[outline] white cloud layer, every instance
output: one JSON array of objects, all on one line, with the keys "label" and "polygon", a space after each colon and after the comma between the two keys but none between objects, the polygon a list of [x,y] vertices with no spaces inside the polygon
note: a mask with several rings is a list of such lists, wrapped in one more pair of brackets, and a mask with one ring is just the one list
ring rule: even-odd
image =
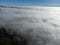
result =
[{"label": "white cloud layer", "polygon": [[[37,45],[60,45],[60,7],[46,7],[32,6],[19,6],[19,10],[18,8],[13,8],[9,7],[11,8],[7,7],[9,8],[0,7],[0,25],[5,26],[6,28],[19,29],[17,30],[18,34],[20,30],[22,33],[22,34],[26,35],[32,33],[30,34],[34,37],[32,38],[36,40],[36,44]],[[35,43],[33,40],[32,42],[29,43]],[[28,32],[31,31],[30,33]],[[31,29],[31,30],[30,31],[30,29]],[[28,36],[27,35],[27,37],[28,37]]]}]

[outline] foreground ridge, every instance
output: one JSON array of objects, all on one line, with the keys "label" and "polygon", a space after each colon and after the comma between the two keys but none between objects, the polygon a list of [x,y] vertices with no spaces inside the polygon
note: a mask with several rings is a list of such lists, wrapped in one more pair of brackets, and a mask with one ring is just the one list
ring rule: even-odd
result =
[{"label": "foreground ridge", "polygon": [[7,33],[6,29],[2,27],[0,29],[0,45],[27,45],[26,42],[26,40],[22,41],[21,40],[23,39],[20,40],[21,42],[16,41],[14,38],[15,35],[16,37],[16,34],[11,35]]}]

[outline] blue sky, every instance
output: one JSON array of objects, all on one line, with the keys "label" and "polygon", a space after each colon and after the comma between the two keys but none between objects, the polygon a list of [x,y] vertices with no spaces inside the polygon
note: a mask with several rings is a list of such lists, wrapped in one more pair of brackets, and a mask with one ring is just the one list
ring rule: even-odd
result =
[{"label": "blue sky", "polygon": [[60,6],[60,0],[0,0],[0,4],[8,3],[9,4],[23,4],[26,5],[24,4],[29,5],[33,5],[46,6]]}]

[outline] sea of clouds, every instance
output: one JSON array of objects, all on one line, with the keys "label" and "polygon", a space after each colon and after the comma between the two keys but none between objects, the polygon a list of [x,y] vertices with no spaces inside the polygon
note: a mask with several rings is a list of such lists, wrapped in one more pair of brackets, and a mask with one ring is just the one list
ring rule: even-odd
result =
[{"label": "sea of clouds", "polygon": [[[36,6],[16,6],[18,7],[14,6],[16,7],[6,6],[0,6],[0,28],[2,26],[6,28],[7,30],[8,28],[13,29],[10,33],[10,34],[14,34],[13,33],[15,30],[18,35],[20,34],[26,39],[30,42],[28,42],[29,44],[27,45],[60,45],[60,7],[50,7]],[[14,37],[18,40],[19,40],[19,37],[18,36]]]}]

